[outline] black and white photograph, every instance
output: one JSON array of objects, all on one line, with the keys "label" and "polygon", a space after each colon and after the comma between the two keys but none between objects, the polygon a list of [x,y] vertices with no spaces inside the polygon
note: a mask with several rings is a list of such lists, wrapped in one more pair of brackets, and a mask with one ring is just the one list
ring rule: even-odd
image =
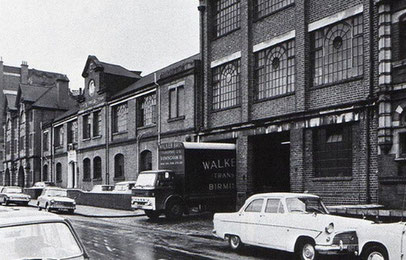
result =
[{"label": "black and white photograph", "polygon": [[406,0],[63,0],[0,0],[0,260],[190,260],[205,259],[228,260],[406,260]]}]

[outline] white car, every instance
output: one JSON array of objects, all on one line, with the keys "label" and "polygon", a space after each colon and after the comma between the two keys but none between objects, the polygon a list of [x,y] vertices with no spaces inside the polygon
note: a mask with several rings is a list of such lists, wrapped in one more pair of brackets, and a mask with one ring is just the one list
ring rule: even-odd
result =
[{"label": "white car", "polygon": [[303,260],[313,260],[324,254],[350,254],[361,255],[364,260],[378,260],[401,259],[406,252],[406,228],[405,223],[378,224],[373,221],[330,215],[318,196],[309,194],[287,193],[266,193],[254,195],[247,199],[245,203],[239,211],[234,213],[216,213],[213,220],[214,226],[213,234],[217,237],[228,240],[230,248],[237,250],[244,244],[253,245],[296,253]]},{"label": "white car", "polygon": [[72,214],[76,208],[76,204],[75,200],[68,197],[67,194],[67,190],[55,187],[46,187],[42,192],[41,196],[38,197],[37,202],[37,206],[39,210],[44,209],[47,211],[55,210],[60,211],[62,210]]}]

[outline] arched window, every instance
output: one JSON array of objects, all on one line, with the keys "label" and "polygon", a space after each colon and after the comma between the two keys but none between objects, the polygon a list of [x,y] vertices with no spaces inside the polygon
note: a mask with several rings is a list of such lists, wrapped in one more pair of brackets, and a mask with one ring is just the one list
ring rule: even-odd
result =
[{"label": "arched window", "polygon": [[57,163],[56,166],[56,181],[58,182],[62,182],[62,167],[61,163]]},{"label": "arched window", "polygon": [[213,110],[217,110],[235,106],[240,104],[240,61],[239,59],[229,63],[213,68],[212,75],[212,85],[212,106]]},{"label": "arched window", "polygon": [[93,160],[93,179],[101,179],[102,177],[101,173],[102,169],[101,158],[99,157],[95,157]]},{"label": "arched window", "polygon": [[91,163],[89,158],[87,158],[83,160],[83,179],[86,180],[90,180],[91,176],[91,172],[90,163]]},{"label": "arched window", "polygon": [[42,180],[44,181],[48,181],[48,165],[44,165],[43,167]]},{"label": "arched window", "polygon": [[5,175],[5,181],[4,185],[6,186],[10,186],[11,184],[10,171],[7,167]]},{"label": "arched window", "polygon": [[114,158],[114,167],[115,171],[114,174],[114,178],[123,178],[124,176],[124,156],[121,154],[117,154]]},{"label": "arched window", "polygon": [[152,170],[152,155],[151,151],[147,150],[143,151],[141,154],[140,170],[143,171],[148,170]]}]

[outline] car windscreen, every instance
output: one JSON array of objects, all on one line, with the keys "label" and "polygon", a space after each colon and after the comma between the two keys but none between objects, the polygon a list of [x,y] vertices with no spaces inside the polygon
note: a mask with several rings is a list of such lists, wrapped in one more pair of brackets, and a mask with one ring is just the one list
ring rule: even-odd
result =
[{"label": "car windscreen", "polygon": [[67,197],[67,191],[65,190],[47,190],[46,193],[46,195],[53,197]]},{"label": "car windscreen", "polygon": [[155,185],[157,175],[155,174],[140,174],[137,179],[135,187],[147,187],[145,186],[154,187]]},{"label": "car windscreen", "polygon": [[3,191],[3,193],[22,193],[22,189],[20,188],[4,188]]},{"label": "car windscreen", "polygon": [[5,260],[18,259],[65,259],[82,256],[83,252],[68,226],[63,223],[41,223],[39,224],[34,224],[5,227],[0,228],[0,245],[1,259]]},{"label": "car windscreen", "polygon": [[293,212],[312,213],[316,213],[327,214],[327,212],[325,208],[320,199],[316,198],[288,198],[286,199],[287,207],[289,212]]}]

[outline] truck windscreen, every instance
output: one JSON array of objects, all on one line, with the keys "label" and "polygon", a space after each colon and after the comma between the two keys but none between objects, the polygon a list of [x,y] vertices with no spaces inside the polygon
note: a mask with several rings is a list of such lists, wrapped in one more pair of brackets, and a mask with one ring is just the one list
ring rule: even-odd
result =
[{"label": "truck windscreen", "polygon": [[157,175],[155,174],[140,174],[137,179],[135,187],[140,187],[151,186],[151,187],[155,186],[155,183]]}]

